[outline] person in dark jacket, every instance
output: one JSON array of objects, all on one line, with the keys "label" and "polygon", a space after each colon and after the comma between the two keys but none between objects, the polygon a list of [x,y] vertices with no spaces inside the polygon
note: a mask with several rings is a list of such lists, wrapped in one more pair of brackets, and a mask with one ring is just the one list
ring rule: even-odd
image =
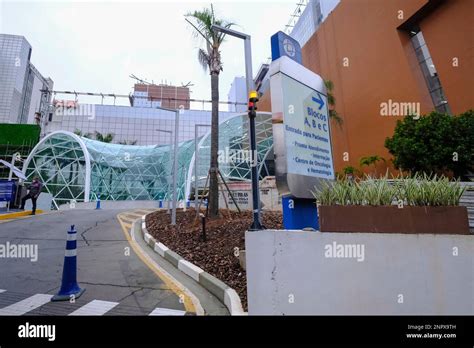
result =
[{"label": "person in dark jacket", "polygon": [[24,209],[25,204],[26,200],[31,199],[32,203],[32,211],[31,215],[35,215],[36,209],[36,203],[37,199],[41,192],[42,187],[42,183],[40,181],[38,177],[34,177],[32,183],[29,185],[28,190],[28,194],[23,197],[22,200],[21,205],[21,209]]}]

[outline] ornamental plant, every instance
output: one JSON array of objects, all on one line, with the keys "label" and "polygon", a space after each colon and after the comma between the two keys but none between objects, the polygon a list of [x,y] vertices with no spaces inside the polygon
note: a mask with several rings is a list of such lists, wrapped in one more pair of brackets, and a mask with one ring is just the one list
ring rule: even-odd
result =
[{"label": "ornamental plant", "polygon": [[399,176],[388,180],[388,173],[385,176],[379,179],[367,175],[360,181],[340,180],[324,182],[320,188],[316,188],[312,193],[319,205],[353,205],[386,206],[400,204],[411,206],[457,206],[466,187],[461,186],[459,181],[452,181],[448,178],[444,176],[422,174],[417,174],[411,177],[405,177]]}]

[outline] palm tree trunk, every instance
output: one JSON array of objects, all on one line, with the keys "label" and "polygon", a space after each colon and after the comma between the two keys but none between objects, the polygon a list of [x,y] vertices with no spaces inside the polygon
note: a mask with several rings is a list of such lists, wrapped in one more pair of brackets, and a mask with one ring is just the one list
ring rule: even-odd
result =
[{"label": "palm tree trunk", "polygon": [[211,89],[212,109],[211,132],[211,140],[210,173],[209,196],[209,217],[214,218],[218,216],[219,203],[218,198],[218,178],[217,174],[218,166],[218,139],[219,109],[218,111],[219,105],[218,103],[219,99],[219,74],[214,72],[211,75]]}]

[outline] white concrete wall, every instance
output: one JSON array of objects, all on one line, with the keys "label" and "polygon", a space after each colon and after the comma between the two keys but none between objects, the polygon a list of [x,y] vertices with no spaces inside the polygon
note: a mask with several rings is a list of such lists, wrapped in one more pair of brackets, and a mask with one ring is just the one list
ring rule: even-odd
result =
[{"label": "white concrete wall", "polygon": [[[246,232],[246,253],[249,311],[250,315],[266,314],[273,315],[345,315],[447,315],[474,314],[473,305],[474,301],[473,274],[474,236],[444,235],[373,234],[365,233],[328,233],[278,230]],[[359,247],[359,258],[328,257],[327,253],[335,241],[339,245],[353,245]]]}]

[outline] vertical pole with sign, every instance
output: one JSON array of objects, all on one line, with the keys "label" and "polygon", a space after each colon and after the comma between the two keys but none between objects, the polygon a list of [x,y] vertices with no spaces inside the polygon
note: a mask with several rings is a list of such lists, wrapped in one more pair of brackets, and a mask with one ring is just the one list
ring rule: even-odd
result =
[{"label": "vertical pole with sign", "polygon": [[282,196],[284,227],[288,229],[301,229],[306,227],[319,228],[315,200],[311,192],[325,181],[335,179],[329,124],[329,116],[326,91],[323,78],[301,65],[301,49],[297,41],[282,32],[278,32],[271,37],[272,51],[272,62],[269,69],[272,107],[273,139],[274,145],[276,181],[279,192]]}]

